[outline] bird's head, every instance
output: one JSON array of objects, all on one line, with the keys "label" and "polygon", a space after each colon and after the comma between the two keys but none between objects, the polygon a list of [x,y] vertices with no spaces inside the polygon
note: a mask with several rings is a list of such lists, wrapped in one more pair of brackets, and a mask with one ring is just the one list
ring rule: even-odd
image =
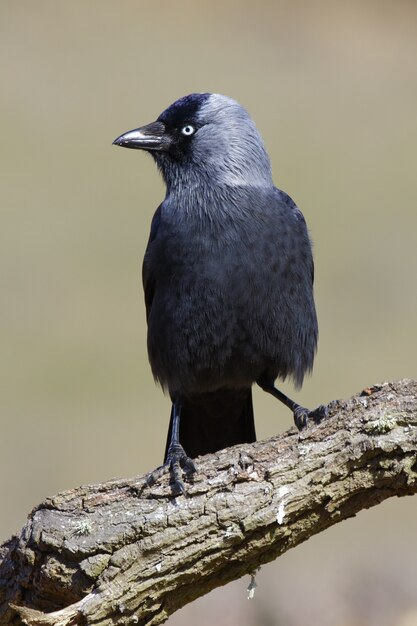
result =
[{"label": "bird's head", "polygon": [[120,146],[145,150],[151,153],[161,170],[168,188],[205,182],[216,185],[268,185],[272,183],[270,164],[262,139],[255,125],[245,109],[232,99],[218,94],[203,93],[188,95],[176,101],[160,115],[155,122],[125,133],[118,137],[113,143]]}]

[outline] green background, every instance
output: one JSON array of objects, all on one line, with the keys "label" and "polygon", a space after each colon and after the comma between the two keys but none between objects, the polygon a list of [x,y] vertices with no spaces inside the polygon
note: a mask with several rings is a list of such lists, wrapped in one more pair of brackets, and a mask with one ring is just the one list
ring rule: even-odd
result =
[{"label": "green background", "polygon": [[[46,496],[75,486],[149,471],[162,461],[170,404],[152,379],[146,356],[146,332],[140,270],[152,215],[165,191],[152,160],[142,153],[117,149],[110,144],[122,132],[151,121],[176,98],[194,91],[214,91],[234,97],[250,111],[264,138],[271,157],[275,183],[290,194],[304,212],[315,244],[316,298],[320,327],[320,342],[314,372],[295,399],[309,406],[348,396],[375,382],[416,376],[417,260],[417,3],[409,1],[326,2],[246,1],[179,2],[82,0],[30,2],[3,0],[0,5],[1,136],[0,235],[0,378],[1,384],[0,537],[4,539],[22,526],[29,510]],[[248,603],[243,579],[204,598],[171,617],[170,624],[289,626],[308,623],[324,626],[371,625],[411,626],[417,624],[417,499],[389,501],[309,541],[260,571],[255,599]],[[255,411],[259,439],[290,427],[291,415],[273,399],[255,390]]]}]

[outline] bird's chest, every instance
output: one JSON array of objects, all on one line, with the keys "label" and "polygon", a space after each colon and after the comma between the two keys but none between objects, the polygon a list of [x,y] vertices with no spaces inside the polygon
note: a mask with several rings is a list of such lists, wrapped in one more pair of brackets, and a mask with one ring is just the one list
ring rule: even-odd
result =
[{"label": "bird's chest", "polygon": [[[253,300],[256,271],[249,262],[250,250],[236,233],[203,231],[199,228],[186,233],[172,229],[160,241],[156,241],[151,252],[151,261],[155,276],[155,292],[148,322],[151,333],[163,336],[165,347],[175,341],[175,348],[198,354],[199,358],[208,351],[215,353],[219,351],[228,356],[243,329],[240,319],[241,312],[248,314],[248,301]],[[211,356],[206,354],[209,361]]]},{"label": "bird's chest", "polygon": [[204,308],[206,317],[215,315],[218,307],[227,308],[229,314],[239,306],[241,298],[249,291],[254,295],[258,285],[260,255],[264,255],[258,244],[246,233],[240,233],[236,228],[232,231],[228,229],[204,230],[200,228],[187,232],[171,230],[169,235],[157,243],[153,252],[153,265],[156,269],[155,279],[157,290],[165,307],[172,308],[173,303],[181,302],[183,309],[190,305],[194,310]]}]

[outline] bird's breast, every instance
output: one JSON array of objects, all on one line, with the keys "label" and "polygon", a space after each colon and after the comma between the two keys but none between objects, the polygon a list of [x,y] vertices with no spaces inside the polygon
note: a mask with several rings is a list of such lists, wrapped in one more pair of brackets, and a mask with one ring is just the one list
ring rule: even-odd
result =
[{"label": "bird's breast", "polygon": [[149,357],[155,377],[170,389],[183,389],[186,384],[203,391],[226,385],[246,386],[254,382],[271,363],[278,373],[290,373],[303,348],[309,334],[313,337],[307,349],[312,352],[315,346],[315,315],[310,274],[308,270],[309,257],[305,255],[300,243],[285,223],[273,218],[269,222],[265,220],[253,220],[246,224],[225,222],[221,227],[209,223],[183,229],[169,225],[161,227],[147,254],[154,282],[154,294],[148,317],[148,343]]}]

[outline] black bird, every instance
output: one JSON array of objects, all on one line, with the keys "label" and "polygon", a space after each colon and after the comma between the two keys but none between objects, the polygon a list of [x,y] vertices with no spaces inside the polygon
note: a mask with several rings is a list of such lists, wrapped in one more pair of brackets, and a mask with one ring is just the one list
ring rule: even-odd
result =
[{"label": "black bird", "polygon": [[177,489],[184,492],[181,467],[186,473],[195,471],[193,457],[240,443],[256,441],[251,388],[254,383],[279,399],[293,411],[296,426],[301,430],[310,417],[319,421],[327,412],[322,405],[312,412],[297,404],[274,387],[274,379],[291,377],[297,388],[301,387],[305,373],[311,371],[317,343],[318,329],[313,294],[314,271],[311,244],[303,215],[289,196],[275,187],[272,180],[270,162],[261,137],[249,115],[236,101],[219,94],[190,94],[176,101],[152,123],[123,134],[113,142],[117,145],[149,151],[157,163],[166,184],[166,196],[153,217],[149,241],[143,263],[143,277],[148,327],[148,353],[154,377],[170,394],[172,407],[164,464],[152,473],[153,481],[168,470],[172,473]]}]

